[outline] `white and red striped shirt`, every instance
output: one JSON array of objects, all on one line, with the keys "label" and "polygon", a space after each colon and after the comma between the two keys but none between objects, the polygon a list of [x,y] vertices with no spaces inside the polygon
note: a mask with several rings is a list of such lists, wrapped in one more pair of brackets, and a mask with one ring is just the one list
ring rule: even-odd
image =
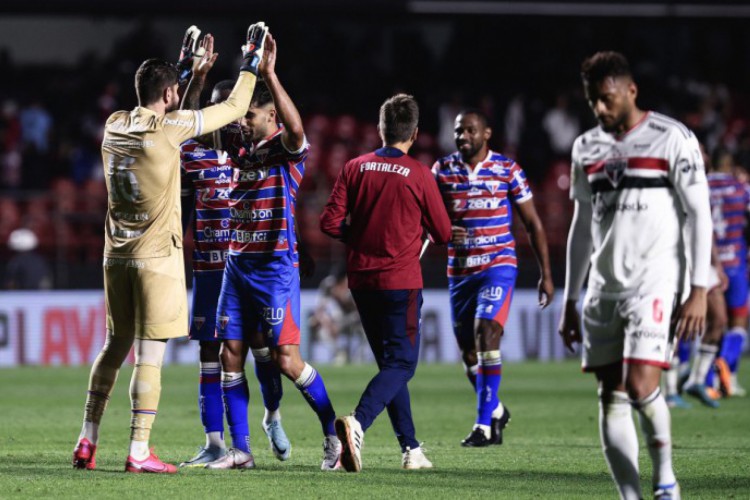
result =
[{"label": "white and red striped shirt", "polygon": [[679,122],[656,112],[646,112],[640,122],[622,136],[616,137],[597,126],[576,138],[572,153],[571,198],[592,205],[592,229],[593,251],[588,285],[589,293],[605,298],[618,299],[653,291],[677,292],[683,290],[686,273],[686,251],[683,232],[685,213],[681,197],[688,187],[707,182],[702,157],[697,139],[689,129]]}]

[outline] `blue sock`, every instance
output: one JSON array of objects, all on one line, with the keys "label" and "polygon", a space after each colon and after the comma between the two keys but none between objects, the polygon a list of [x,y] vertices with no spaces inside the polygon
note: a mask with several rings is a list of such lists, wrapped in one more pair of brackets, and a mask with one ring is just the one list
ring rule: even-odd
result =
[{"label": "blue sock", "polygon": [[248,419],[249,391],[247,381],[243,372],[240,373],[222,372],[222,389],[229,428],[232,439],[233,447],[246,452],[250,452],[250,441]]},{"label": "blue sock", "polygon": [[491,423],[492,413],[498,405],[498,392],[502,375],[502,366],[500,352],[498,349],[497,351],[477,352],[479,362],[478,367],[476,383],[477,401],[477,424],[489,426]]},{"label": "blue sock", "polygon": [[306,363],[305,366],[299,378],[295,381],[295,385],[300,391],[310,406],[315,412],[320,420],[323,432],[325,436],[335,435],[334,425],[335,417],[335,413],[333,407],[329,398],[322,378],[313,367]]},{"label": "blue sock", "polygon": [[712,365],[706,376],[705,382],[705,386],[708,388],[712,388],[714,387],[715,375],[715,369],[713,365],[712,363]]},{"label": "blue sock", "polygon": [[279,408],[281,399],[283,394],[283,389],[281,381],[281,374],[277,365],[273,362],[268,347],[261,349],[252,349],[252,353],[255,361],[255,371],[259,384],[264,403],[264,407],[270,411],[275,411]]},{"label": "blue sock", "polygon": [[726,361],[732,373],[736,373],[743,347],[744,342],[747,335],[746,330],[736,327],[729,330],[722,339],[721,347],[719,355],[721,357]]},{"label": "blue sock", "polygon": [[219,362],[200,362],[200,369],[199,396],[199,404],[201,419],[205,433],[214,432],[223,432],[224,410],[222,399],[221,376],[221,367]]},{"label": "blue sock", "polygon": [[692,343],[686,341],[680,340],[678,344],[678,356],[680,364],[689,363],[691,355]]}]

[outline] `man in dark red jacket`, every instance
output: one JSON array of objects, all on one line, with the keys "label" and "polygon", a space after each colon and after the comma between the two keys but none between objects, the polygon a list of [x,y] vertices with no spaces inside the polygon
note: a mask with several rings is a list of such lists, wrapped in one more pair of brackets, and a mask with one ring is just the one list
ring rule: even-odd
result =
[{"label": "man in dark red jacket", "polygon": [[451,239],[451,224],[431,170],[407,155],[417,136],[418,105],[412,96],[400,94],[385,101],[380,110],[379,130],[384,147],[349,161],[341,171],[320,220],[321,231],[346,243],[348,280],[367,336],[379,367],[379,373],[370,381],[353,414],[336,420],[336,430],[343,447],[340,463],[349,472],[361,471],[361,450],[364,434],[385,407],[403,452],[402,467],[406,469],[432,468],[432,464],[424,455],[415,436],[407,384],[414,374],[418,362],[422,279],[419,261],[422,238],[425,230],[436,244],[445,244]]}]

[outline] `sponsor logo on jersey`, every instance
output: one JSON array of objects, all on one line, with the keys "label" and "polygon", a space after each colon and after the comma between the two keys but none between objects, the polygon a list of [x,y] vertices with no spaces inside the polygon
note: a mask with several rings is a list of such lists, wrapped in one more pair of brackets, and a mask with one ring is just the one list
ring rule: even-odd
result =
[{"label": "sponsor logo on jersey", "polygon": [[263,312],[263,317],[266,322],[270,325],[276,326],[281,324],[284,320],[284,316],[285,314],[284,309],[280,307],[276,308],[272,307],[264,307]]},{"label": "sponsor logo on jersey", "polygon": [[494,286],[492,287],[488,287],[483,289],[480,294],[480,298],[486,300],[497,301],[501,300],[503,293],[502,287],[498,286]]},{"label": "sponsor logo on jersey", "polygon": [[269,168],[258,168],[260,169],[244,170],[237,170],[235,173],[235,180],[239,182],[246,181],[254,182],[255,181],[259,181],[265,179],[269,177]]}]

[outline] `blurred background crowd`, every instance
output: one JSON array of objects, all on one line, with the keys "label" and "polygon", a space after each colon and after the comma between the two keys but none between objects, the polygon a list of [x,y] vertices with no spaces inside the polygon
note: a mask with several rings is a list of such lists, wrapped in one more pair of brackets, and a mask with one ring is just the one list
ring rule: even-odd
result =
[{"label": "blurred background crowd", "polygon": [[[427,165],[453,150],[453,118],[463,106],[479,107],[490,116],[493,130],[492,147],[517,160],[527,173],[547,232],[557,286],[563,285],[565,240],[573,206],[568,200],[570,148],[575,137],[595,123],[580,88],[579,67],[583,58],[598,50],[617,49],[629,56],[640,90],[640,107],[657,110],[681,120],[694,130],[709,152],[727,150],[738,168],[750,168],[750,35],[746,18],[639,17],[415,14],[400,7],[407,2],[385,1],[379,13],[311,9],[294,16],[273,10],[264,15],[279,43],[278,74],[301,112],[312,147],[298,201],[298,217],[301,233],[318,264],[316,275],[302,285],[315,288],[327,274],[334,293],[336,268],[343,261],[343,247],[318,231],[318,217],[344,162],[381,145],[376,128],[378,108],[383,100],[397,91],[412,93],[421,106],[420,133],[412,155]],[[192,23],[216,35],[220,56],[209,83],[235,76],[240,45],[246,25],[260,15],[229,16],[225,11],[192,17],[182,11],[177,17],[166,12],[148,18],[79,16],[45,19],[48,40],[37,47],[22,47],[8,28],[41,25],[39,17],[9,13],[0,17],[0,119],[0,263],[1,287],[100,288],[106,191],[99,149],[103,123],[111,112],[136,106],[132,77],[138,65],[149,56],[176,60],[183,30]],[[515,223],[520,259],[519,287],[534,287],[538,275],[524,231]],[[425,285],[432,288],[446,285],[444,251],[431,248],[424,260]],[[96,25],[103,22],[116,28],[85,40],[71,32],[77,24]],[[11,263],[20,259],[35,262],[36,277],[23,279]],[[60,46],[74,41],[76,45],[59,58]],[[185,237],[189,265],[191,235]],[[399,6],[392,15],[386,9]]]}]

